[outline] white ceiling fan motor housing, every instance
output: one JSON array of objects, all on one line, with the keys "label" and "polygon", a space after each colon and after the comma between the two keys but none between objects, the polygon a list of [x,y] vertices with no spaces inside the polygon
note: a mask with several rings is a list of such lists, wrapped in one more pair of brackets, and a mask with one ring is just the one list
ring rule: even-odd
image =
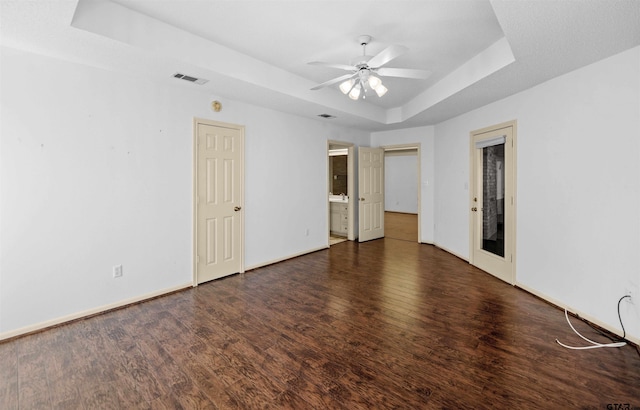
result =
[{"label": "white ceiling fan motor housing", "polygon": [[351,59],[350,64],[359,68],[367,65],[367,62],[374,56],[365,55],[366,46],[372,41],[372,37],[368,35],[362,35],[357,38],[359,43],[363,48],[363,55],[358,56]]}]

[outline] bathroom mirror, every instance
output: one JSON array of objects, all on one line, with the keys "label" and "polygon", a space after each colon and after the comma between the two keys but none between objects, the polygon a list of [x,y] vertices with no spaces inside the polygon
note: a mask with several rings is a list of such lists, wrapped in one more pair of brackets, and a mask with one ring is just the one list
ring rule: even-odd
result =
[{"label": "bathroom mirror", "polygon": [[347,153],[347,149],[337,149],[335,150],[329,150],[329,170],[331,177],[330,194],[337,195],[347,195],[348,191],[348,182],[347,161],[348,157]]}]

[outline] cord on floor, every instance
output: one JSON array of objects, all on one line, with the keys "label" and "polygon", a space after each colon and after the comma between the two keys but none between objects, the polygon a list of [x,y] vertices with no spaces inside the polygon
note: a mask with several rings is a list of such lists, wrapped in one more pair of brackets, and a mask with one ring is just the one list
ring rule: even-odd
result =
[{"label": "cord on floor", "polygon": [[573,346],[567,345],[563,343],[556,339],[556,342],[560,345],[568,349],[577,350],[583,350],[601,348],[617,348],[625,346],[627,344],[624,340],[626,336],[626,331],[623,324],[620,313],[620,304],[622,300],[628,297],[630,298],[630,295],[625,295],[619,299],[618,304],[618,315],[619,319],[623,332],[622,340],[615,341],[611,343],[606,343],[604,344],[593,341],[585,337],[578,332],[570,322],[567,309],[565,307],[565,315],[567,322],[573,331],[580,337],[584,340],[591,344],[590,346]]}]

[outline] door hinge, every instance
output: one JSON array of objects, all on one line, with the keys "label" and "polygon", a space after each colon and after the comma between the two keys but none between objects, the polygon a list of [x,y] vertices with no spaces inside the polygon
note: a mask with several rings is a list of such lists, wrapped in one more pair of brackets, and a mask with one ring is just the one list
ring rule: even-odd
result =
[{"label": "door hinge", "polygon": [[510,257],[510,261],[512,264],[513,260],[513,256],[511,253]]}]

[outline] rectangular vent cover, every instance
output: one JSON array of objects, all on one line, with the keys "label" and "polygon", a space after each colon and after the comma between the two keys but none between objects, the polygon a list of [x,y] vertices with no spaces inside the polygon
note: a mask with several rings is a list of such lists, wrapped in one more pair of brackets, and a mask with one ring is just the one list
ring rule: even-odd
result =
[{"label": "rectangular vent cover", "polygon": [[204,84],[209,81],[206,79],[198,78],[191,76],[179,73],[176,73],[172,76],[175,78],[181,79],[200,85]]}]

